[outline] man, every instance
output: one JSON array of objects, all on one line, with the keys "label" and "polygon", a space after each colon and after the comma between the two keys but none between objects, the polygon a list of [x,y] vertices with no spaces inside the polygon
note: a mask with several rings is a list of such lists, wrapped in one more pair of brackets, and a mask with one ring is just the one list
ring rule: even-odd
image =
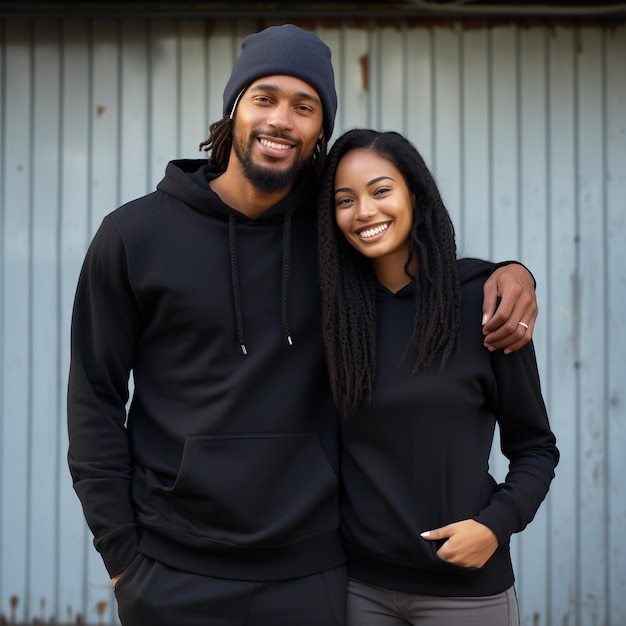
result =
[{"label": "man", "polygon": [[[338,459],[337,420],[328,389],[320,335],[315,207],[317,177],[334,124],[336,99],[330,49],[314,35],[290,25],[269,28],[246,39],[224,92],[224,119],[211,127],[212,166],[204,161],[171,162],[156,192],[119,208],[104,219],[86,255],[77,288],[72,327],[72,350],[68,393],[69,463],[74,484],[99,551],[115,585],[120,618],[124,626],[269,625],[343,625],[346,579],[339,527],[337,475]],[[522,266],[508,266],[494,273],[486,306],[488,318],[499,294],[503,301],[485,329],[491,348],[518,348],[530,339],[536,312],[532,278]],[[135,390],[127,419],[125,410],[131,371]]]}]

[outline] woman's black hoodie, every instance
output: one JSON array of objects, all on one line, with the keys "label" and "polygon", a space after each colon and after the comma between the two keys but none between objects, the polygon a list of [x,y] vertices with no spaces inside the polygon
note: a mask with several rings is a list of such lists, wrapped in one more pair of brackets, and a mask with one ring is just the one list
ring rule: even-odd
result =
[{"label": "woman's black hoodie", "polygon": [[[328,390],[321,341],[313,182],[301,181],[292,194],[253,220],[224,204],[210,189],[207,181],[220,173],[202,161],[171,162],[156,192],[125,205],[105,217],[88,250],[77,287],[72,324],[72,343],[68,395],[69,463],[73,481],[97,547],[111,576],[123,571],[138,552],[185,571],[236,579],[268,580],[297,577],[337,566],[344,561],[339,535],[337,421]],[[126,419],[130,373],[133,392]]]},{"label": "woman's black hoodie", "polygon": [[[459,261],[462,295],[462,344],[459,356],[450,359],[442,370],[438,365],[412,376],[410,356],[402,360],[413,326],[416,292],[414,282],[395,294],[379,285],[377,289],[377,374],[370,403],[365,403],[355,415],[342,421],[342,479],[345,486],[341,510],[349,574],[359,580],[397,591],[438,596],[486,596],[500,593],[513,585],[514,577],[509,550],[510,535],[521,531],[531,521],[549,489],[559,457],[545,407],[532,342],[509,356],[500,351],[491,353],[483,347],[482,316],[483,285],[494,266],[473,258]],[[421,538],[420,534],[470,517],[489,527],[498,538],[499,548],[482,568],[465,568],[439,559],[437,551],[442,543]],[[510,461],[506,479],[498,484],[489,473],[489,460],[496,424],[499,430],[501,450]]]}]

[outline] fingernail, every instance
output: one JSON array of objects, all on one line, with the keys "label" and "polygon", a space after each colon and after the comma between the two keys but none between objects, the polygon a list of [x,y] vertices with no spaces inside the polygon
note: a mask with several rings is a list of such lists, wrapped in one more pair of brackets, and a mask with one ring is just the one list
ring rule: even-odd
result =
[{"label": "fingernail", "polygon": [[507,349],[503,349],[505,350],[503,351],[505,355],[511,354],[511,350]]},{"label": "fingernail", "polygon": [[485,324],[487,321],[487,316],[485,313],[482,318],[482,325],[486,325]]},{"label": "fingernail", "polygon": [[421,535],[419,536],[424,537],[429,537],[430,535],[430,531],[425,531],[419,534]]}]

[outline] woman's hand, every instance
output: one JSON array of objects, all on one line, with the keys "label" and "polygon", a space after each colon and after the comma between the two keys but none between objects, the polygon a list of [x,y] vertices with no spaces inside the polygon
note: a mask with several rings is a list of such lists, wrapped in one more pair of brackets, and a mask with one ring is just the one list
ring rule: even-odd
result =
[{"label": "woman's hand", "polygon": [[472,519],[468,519],[422,533],[421,537],[426,540],[446,540],[436,553],[441,559],[466,568],[476,567],[481,568],[489,559],[498,548],[499,542],[494,532],[486,526]]},{"label": "woman's hand", "polygon": [[491,350],[504,349],[505,355],[518,350],[531,341],[538,312],[534,279],[528,270],[519,263],[511,263],[494,271],[484,286],[483,315],[483,332],[485,336],[484,346]]}]

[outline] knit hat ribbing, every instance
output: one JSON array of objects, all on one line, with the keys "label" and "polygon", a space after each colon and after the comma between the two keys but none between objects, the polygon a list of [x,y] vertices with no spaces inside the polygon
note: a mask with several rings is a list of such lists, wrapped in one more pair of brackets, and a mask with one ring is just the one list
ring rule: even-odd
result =
[{"label": "knit hat ribbing", "polygon": [[337,106],[337,102],[330,48],[313,33],[290,24],[274,26],[249,36],[242,42],[240,55],[235,63],[223,95],[223,115],[229,115],[239,95],[250,83],[263,76],[280,75],[294,76],[303,80],[315,88],[322,102],[324,121],[324,132],[326,140],[330,140],[333,130]]}]

